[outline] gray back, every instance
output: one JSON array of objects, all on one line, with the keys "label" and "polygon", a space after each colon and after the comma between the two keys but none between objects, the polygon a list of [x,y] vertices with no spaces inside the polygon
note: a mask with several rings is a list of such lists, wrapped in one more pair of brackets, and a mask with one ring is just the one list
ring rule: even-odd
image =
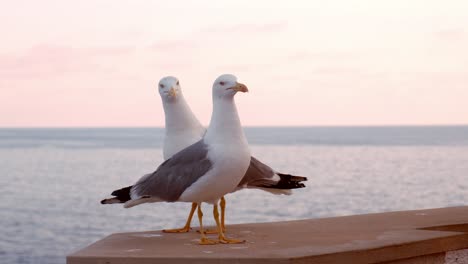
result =
[{"label": "gray back", "polygon": [[246,173],[242,179],[238,186],[241,187],[245,185],[252,187],[256,187],[267,186],[273,185],[277,183],[277,181],[273,181],[272,179],[275,173],[270,167],[256,159],[252,155],[249,167]]},{"label": "gray back", "polygon": [[158,167],[156,171],[141,178],[132,188],[132,193],[133,193],[139,196],[147,196],[157,197],[165,201],[171,202],[176,201],[185,190],[212,168],[212,162],[207,158],[208,146],[204,143],[203,139],[177,153],[169,159],[164,162]]}]

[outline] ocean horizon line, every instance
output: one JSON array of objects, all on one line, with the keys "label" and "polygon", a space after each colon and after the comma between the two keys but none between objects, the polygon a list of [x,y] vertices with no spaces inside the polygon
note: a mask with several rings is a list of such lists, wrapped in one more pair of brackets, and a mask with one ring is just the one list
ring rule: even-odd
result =
[{"label": "ocean horizon line", "polygon": [[[245,128],[273,128],[277,129],[284,128],[412,128],[439,127],[446,127],[450,128],[457,127],[468,127],[468,123],[464,124],[393,124],[371,125],[364,125],[360,124],[354,125],[264,125],[250,125],[242,126]],[[49,130],[58,129],[164,129],[164,126],[30,126],[17,126],[19,127],[11,126],[6,126],[4,127],[0,126],[1,130],[23,130],[35,129],[39,130],[44,129],[51,129]]]}]

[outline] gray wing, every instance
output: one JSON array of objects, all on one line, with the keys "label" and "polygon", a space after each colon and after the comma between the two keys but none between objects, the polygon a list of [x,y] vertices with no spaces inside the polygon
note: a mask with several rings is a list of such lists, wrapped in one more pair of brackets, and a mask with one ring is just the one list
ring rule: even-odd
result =
[{"label": "gray wing", "polygon": [[147,196],[152,197],[156,197],[162,200],[171,202],[176,201],[185,190],[212,168],[212,162],[207,158],[208,150],[208,146],[204,143],[203,139],[177,153],[169,159],[164,162],[158,167],[156,171],[143,177],[133,186],[131,191],[132,195],[139,197]]},{"label": "gray wing", "polygon": [[249,168],[244,176],[238,186],[241,187],[248,186],[252,187],[253,186],[270,186],[275,184],[279,181],[273,181],[274,175],[275,177],[275,172],[268,166],[252,156],[250,162]]},{"label": "gray wing", "polygon": [[276,172],[271,168],[254,157],[252,156],[248,170],[239,184],[238,187],[242,188],[246,187],[253,188],[260,188],[283,189],[291,189],[302,188],[306,186],[301,181],[307,181],[306,177],[290,175]]}]

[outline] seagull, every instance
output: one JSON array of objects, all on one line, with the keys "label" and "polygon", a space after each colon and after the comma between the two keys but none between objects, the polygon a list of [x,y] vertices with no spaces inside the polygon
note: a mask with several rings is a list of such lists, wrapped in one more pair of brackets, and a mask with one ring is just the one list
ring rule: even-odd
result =
[{"label": "seagull", "polygon": [[[200,140],[206,132],[205,128],[196,117],[187,103],[184,97],[179,80],[171,75],[160,79],[158,86],[158,90],[162,100],[165,116],[165,133],[163,149],[163,153],[164,159],[168,159],[181,150]],[[291,195],[291,189],[306,187],[301,181],[306,181],[307,177],[295,176],[288,174],[283,174],[275,171],[271,168],[254,157],[251,157],[250,165],[248,170],[237,187],[234,191],[241,190],[245,188],[253,188],[260,189],[275,194],[280,194]],[[193,203],[188,217],[184,227],[180,228],[162,230],[168,233],[178,233],[189,232],[191,221],[197,207],[197,203]],[[223,196],[220,200],[221,214],[221,225],[224,232],[225,230],[225,210],[226,202]],[[215,233],[211,229],[206,233]]]},{"label": "seagull", "polygon": [[[199,244],[208,245],[219,243],[233,244],[246,242],[241,240],[226,238],[220,224],[218,206],[218,202],[221,197],[235,189],[240,183],[250,164],[250,150],[241,125],[234,99],[234,95],[238,92],[249,92],[244,84],[238,83],[235,75],[223,74],[215,80],[212,91],[213,109],[211,120],[206,132],[202,139],[178,152],[164,162],[152,173],[144,175],[133,185],[111,192],[113,197],[102,200],[101,204],[123,203],[126,209],[143,203],[156,202],[189,202],[197,204],[201,238]],[[203,215],[201,208],[203,202],[213,204],[213,215],[216,222],[218,234],[218,241],[208,239],[203,231],[202,219]]]}]

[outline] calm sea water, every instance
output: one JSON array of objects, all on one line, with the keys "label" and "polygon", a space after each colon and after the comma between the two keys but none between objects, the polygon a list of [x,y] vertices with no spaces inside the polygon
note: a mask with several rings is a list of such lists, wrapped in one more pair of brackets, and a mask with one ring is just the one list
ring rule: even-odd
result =
[{"label": "calm sea water", "polygon": [[[0,129],[0,263],[64,263],[66,255],[114,232],[151,230],[179,227],[183,225],[190,206],[182,203],[144,205],[125,210],[119,205],[100,205],[99,201],[115,189],[133,183],[143,174],[153,171],[162,160],[161,146],[163,130],[154,128],[131,129]],[[227,196],[227,224],[301,219],[400,210],[463,205],[468,204],[468,126],[447,127],[322,127],[300,128],[247,128],[246,132],[254,155],[279,171],[308,177],[307,188],[297,190],[292,196],[276,196],[257,190],[242,191]],[[204,217],[207,224],[212,225],[211,217]]]}]

